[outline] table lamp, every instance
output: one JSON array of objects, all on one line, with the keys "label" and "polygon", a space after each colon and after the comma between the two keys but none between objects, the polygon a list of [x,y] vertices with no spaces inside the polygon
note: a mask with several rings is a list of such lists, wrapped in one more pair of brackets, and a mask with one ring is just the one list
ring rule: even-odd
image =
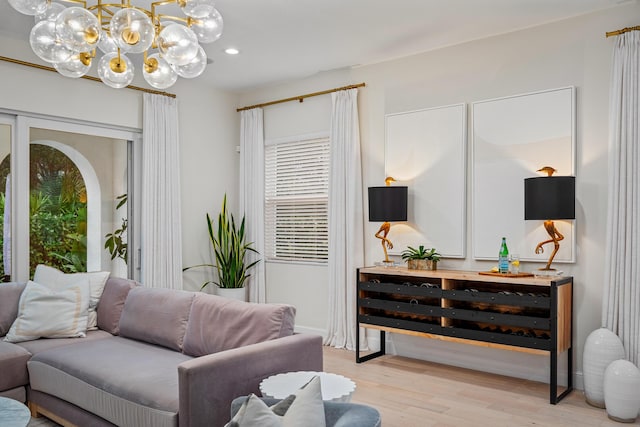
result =
[{"label": "table lamp", "polygon": [[553,220],[570,220],[575,219],[575,176],[552,176],[556,169],[547,166],[539,170],[548,174],[548,176],[527,178],[524,180],[525,220],[544,220],[544,226],[551,239],[539,242],[535,249],[535,254],[544,253],[543,245],[553,242],[554,248],[545,267],[538,270],[551,272],[556,271],[550,266],[560,246],[559,242],[565,238],[556,228]]},{"label": "table lamp", "polygon": [[368,187],[369,213],[369,222],[383,222],[375,237],[381,239],[381,242],[385,257],[382,265],[394,265],[393,261],[389,260],[387,249],[392,249],[393,245],[387,237],[391,226],[390,222],[407,221],[407,208],[408,190],[406,186],[391,186],[391,182],[395,181],[392,177],[385,178],[386,185],[378,187]]}]

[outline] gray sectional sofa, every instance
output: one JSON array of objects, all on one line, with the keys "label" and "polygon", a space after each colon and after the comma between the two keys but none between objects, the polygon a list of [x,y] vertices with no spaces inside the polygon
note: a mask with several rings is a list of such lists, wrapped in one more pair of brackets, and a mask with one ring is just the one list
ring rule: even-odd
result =
[{"label": "gray sectional sofa", "polygon": [[[261,380],[273,374],[299,370],[322,371],[322,345],[320,336],[294,333],[295,307],[282,304],[256,304],[240,302],[202,293],[146,288],[130,280],[109,277],[97,308],[98,329],[87,332],[86,338],[41,339],[17,343],[0,342],[0,395],[29,403],[33,413],[43,414],[66,426],[194,427],[199,426],[222,426],[230,419],[230,404],[234,398],[258,392]],[[23,284],[0,284],[0,337],[5,335],[16,317]]]}]

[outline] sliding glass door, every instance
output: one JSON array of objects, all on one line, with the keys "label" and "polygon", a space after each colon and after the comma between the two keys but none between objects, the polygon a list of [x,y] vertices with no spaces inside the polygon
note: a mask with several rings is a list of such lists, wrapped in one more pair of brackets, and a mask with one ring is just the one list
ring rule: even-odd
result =
[{"label": "sliding glass door", "polygon": [[[14,123],[5,125],[8,129],[0,128],[0,183],[5,191],[0,194],[0,205],[3,209],[3,259],[5,280],[26,280],[32,277],[36,266],[40,264],[50,265],[68,273],[103,270],[111,272],[113,276],[136,278],[135,259],[130,249],[134,243],[133,226],[134,166],[134,155],[139,134],[132,132],[45,119],[17,116]],[[14,135],[13,144],[9,143],[9,150],[3,146],[7,133]],[[11,173],[12,165],[17,173]]]}]

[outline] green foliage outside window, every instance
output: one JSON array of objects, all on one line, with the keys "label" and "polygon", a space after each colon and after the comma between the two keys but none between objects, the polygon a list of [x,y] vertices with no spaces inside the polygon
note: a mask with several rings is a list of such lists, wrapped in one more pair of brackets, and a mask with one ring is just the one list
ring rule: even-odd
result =
[{"label": "green foliage outside window", "polygon": [[[104,247],[108,250],[111,255],[111,260],[118,258],[122,259],[126,265],[128,252],[127,235],[128,221],[126,218],[122,218],[120,228],[116,229],[113,233],[109,233],[104,236],[106,238]],[[116,207],[117,210],[124,206],[127,202],[127,194],[123,194],[115,198],[119,201]]]},{"label": "green foliage outside window", "polygon": [[[86,190],[83,178],[75,165],[66,155],[52,147],[32,143],[30,147],[30,273],[32,277],[37,264],[47,264],[69,273],[86,271],[87,257],[86,243],[87,231],[87,215]],[[5,200],[4,188],[9,171],[10,158],[8,155],[0,164],[0,218],[4,216]],[[3,243],[2,221],[0,221],[0,249]],[[0,263],[2,263],[2,253],[0,253]]]}]

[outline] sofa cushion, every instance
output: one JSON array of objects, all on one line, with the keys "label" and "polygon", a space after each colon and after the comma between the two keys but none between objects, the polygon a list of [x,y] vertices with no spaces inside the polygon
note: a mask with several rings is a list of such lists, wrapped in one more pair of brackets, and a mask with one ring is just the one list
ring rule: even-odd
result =
[{"label": "sofa cushion", "polygon": [[119,335],[119,323],[124,304],[130,290],[139,285],[136,281],[122,278],[110,277],[107,281],[97,308],[97,324],[99,328],[114,335]]},{"label": "sofa cushion", "polygon": [[56,348],[34,355],[28,363],[32,389],[51,394],[97,415],[114,424],[123,426],[152,427],[177,426],[177,417],[179,397],[178,384],[178,364],[193,358],[178,352],[122,337],[115,337]]},{"label": "sofa cushion", "polygon": [[20,297],[27,283],[10,282],[12,283],[0,283],[0,337],[6,335],[17,316]]},{"label": "sofa cushion", "polygon": [[0,372],[3,372],[0,376],[0,390],[6,390],[25,385],[29,382],[27,367],[27,362],[31,357],[31,353],[19,346],[11,343],[0,341]]},{"label": "sofa cushion", "polygon": [[86,333],[88,316],[89,296],[89,289],[84,278],[79,282],[57,291],[43,285],[29,281],[24,289],[20,298],[17,317],[3,340],[11,342],[17,342],[33,340],[43,337],[57,338],[70,337],[84,337]]},{"label": "sofa cushion", "polygon": [[183,352],[196,357],[286,336],[293,334],[295,318],[295,307],[284,304],[265,304],[249,303],[212,295],[200,293],[195,296],[192,306],[183,347]]},{"label": "sofa cushion", "polygon": [[191,306],[195,293],[191,292],[167,289],[138,287],[131,290],[126,298],[119,325],[121,336],[140,340],[148,343],[160,345],[181,352]]},{"label": "sofa cushion", "polygon": [[113,335],[101,330],[96,330],[92,331],[87,331],[86,337],[80,339],[76,338],[65,338],[41,339],[16,343],[16,345],[20,346],[33,355],[54,348],[74,344],[81,342],[90,341],[112,337]]},{"label": "sofa cushion", "polygon": [[72,284],[83,282],[89,287],[90,297],[87,329],[92,330],[97,328],[97,319],[96,308],[103,292],[105,285],[110,273],[106,271],[73,273],[67,274],[53,267],[40,264],[36,268],[34,275],[33,281],[47,286],[55,290],[60,290],[65,288]]}]

